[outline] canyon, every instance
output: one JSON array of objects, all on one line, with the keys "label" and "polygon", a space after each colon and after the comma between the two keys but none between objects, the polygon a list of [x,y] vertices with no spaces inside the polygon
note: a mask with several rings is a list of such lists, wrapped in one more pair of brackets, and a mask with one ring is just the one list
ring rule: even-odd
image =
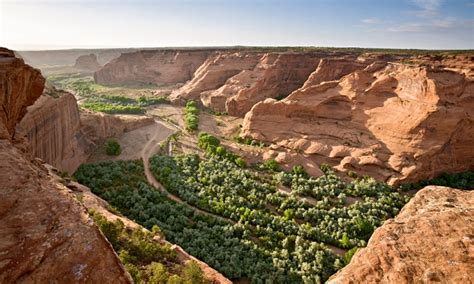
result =
[{"label": "canyon", "polygon": [[[371,53],[344,51],[286,51],[198,48],[196,49],[83,51],[66,56],[61,63],[93,72],[94,83],[106,86],[156,86],[156,94],[162,94],[162,86],[171,89],[168,99],[177,107],[193,99],[203,109],[241,122],[237,136],[265,143],[262,147],[249,147],[258,161],[273,159],[288,166],[301,165],[311,174],[323,175],[318,165],[328,164],[342,176],[354,173],[359,176],[368,175],[393,185],[430,179],[444,173],[474,171],[474,110],[474,60],[472,55],[445,55],[441,56]],[[74,173],[106,139],[154,125],[156,118],[149,116],[150,109],[143,115],[106,114],[83,109],[74,94],[48,85],[39,71],[27,65],[10,50],[0,48],[0,158],[0,252],[0,282],[107,282],[128,283],[132,281],[114,250],[89,217],[87,209],[98,210],[112,220],[121,219],[128,227],[140,226],[123,216],[109,213],[110,205],[82,185],[59,178],[59,172]],[[473,192],[444,187],[429,186],[418,191],[395,218],[389,219],[373,233],[366,247],[358,250],[348,265],[330,278],[329,283],[387,282],[405,283],[434,281],[468,283],[474,273],[473,258]],[[183,263],[194,259],[213,283],[231,283],[227,278],[178,246],[173,246]],[[42,54],[37,58],[26,52],[32,62],[40,62],[48,66],[57,61]],[[241,147],[228,137],[224,144],[233,150]],[[200,114],[201,119],[211,114]]]},{"label": "canyon", "polygon": [[456,172],[473,170],[474,152],[470,150],[474,137],[473,114],[474,98],[473,55],[424,55],[369,53],[362,53],[343,51],[274,52],[210,49],[198,50],[139,51],[123,54],[95,73],[96,82],[107,84],[132,83],[179,84],[169,97],[174,103],[182,104],[188,100],[194,100],[213,111],[245,118],[240,136],[271,144],[263,157],[277,159],[280,163],[293,165],[291,161],[302,161],[307,165],[326,163],[343,172],[355,172],[361,175],[369,174],[390,184],[395,184],[433,178],[444,172]]}]

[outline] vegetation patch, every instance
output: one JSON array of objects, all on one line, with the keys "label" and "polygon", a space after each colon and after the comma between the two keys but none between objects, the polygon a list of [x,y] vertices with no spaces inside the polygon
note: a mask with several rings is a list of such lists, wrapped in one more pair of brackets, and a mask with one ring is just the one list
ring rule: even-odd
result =
[{"label": "vegetation patch", "polygon": [[110,222],[103,216],[91,209],[90,213],[96,224],[112,245],[125,267],[136,283],[166,283],[171,279],[176,282],[171,283],[209,283],[204,277],[202,272],[198,265],[194,261],[188,262],[183,268],[176,255],[169,244],[162,244],[152,239],[156,236],[160,237],[160,231],[158,226],[153,226],[152,231],[146,231],[139,227],[132,229],[126,227],[119,219],[114,222]]},{"label": "vegetation patch", "polygon": [[194,131],[198,129],[199,119],[199,110],[195,102],[193,101],[188,101],[186,104],[184,112],[184,118],[186,129],[189,131]]},{"label": "vegetation patch", "polygon": [[106,154],[110,156],[117,156],[121,154],[121,147],[117,140],[115,139],[108,139],[105,144],[106,148]]}]

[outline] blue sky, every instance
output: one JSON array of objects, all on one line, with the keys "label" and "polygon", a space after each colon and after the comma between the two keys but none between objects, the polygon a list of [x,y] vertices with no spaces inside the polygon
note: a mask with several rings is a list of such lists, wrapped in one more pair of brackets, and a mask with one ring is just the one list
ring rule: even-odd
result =
[{"label": "blue sky", "polygon": [[0,0],[0,45],[15,49],[56,49],[61,48],[195,46],[219,46],[242,45],[267,46],[319,46],[448,49],[474,49],[474,0],[275,0],[147,0],[116,0]]}]

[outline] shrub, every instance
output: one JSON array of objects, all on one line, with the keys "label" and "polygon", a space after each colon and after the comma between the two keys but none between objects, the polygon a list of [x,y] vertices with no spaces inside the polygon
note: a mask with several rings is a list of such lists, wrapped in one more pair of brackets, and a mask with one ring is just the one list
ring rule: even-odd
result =
[{"label": "shrub", "polygon": [[359,247],[355,247],[351,249],[346,252],[344,256],[344,261],[345,259],[346,264],[349,264],[354,254],[358,251]]},{"label": "shrub", "polygon": [[183,278],[185,284],[206,284],[210,282],[205,278],[200,268],[196,262],[194,261],[189,261],[186,265],[184,269],[182,278]]},{"label": "shrub", "polygon": [[199,110],[197,107],[196,103],[193,101],[188,101],[186,104],[184,113],[185,119],[186,128],[188,131],[192,131],[197,130],[199,121]]},{"label": "shrub", "polygon": [[235,162],[240,168],[244,168],[246,167],[246,163],[245,160],[241,159],[243,158],[237,157],[239,158],[236,158]]},{"label": "shrub", "polygon": [[274,159],[271,159],[264,161],[263,166],[264,164],[264,167],[272,171],[279,171],[280,169],[280,165]]},{"label": "shrub", "polygon": [[292,173],[294,173],[295,175],[304,176],[302,177],[307,177],[308,175],[305,170],[303,166],[299,165],[294,165],[292,169]]},{"label": "shrub", "polygon": [[121,151],[121,147],[117,140],[115,139],[108,139],[106,143],[106,151],[107,155],[113,156],[117,156],[120,155]]},{"label": "shrub", "polygon": [[149,282],[149,283],[164,284],[166,284],[168,277],[167,273],[166,268],[163,264],[155,262],[153,262],[148,266]]}]

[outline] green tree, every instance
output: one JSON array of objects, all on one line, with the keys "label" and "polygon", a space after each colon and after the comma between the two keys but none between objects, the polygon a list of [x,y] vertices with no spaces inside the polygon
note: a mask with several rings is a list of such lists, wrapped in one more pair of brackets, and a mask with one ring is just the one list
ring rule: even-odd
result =
[{"label": "green tree", "polygon": [[203,273],[198,264],[194,261],[189,261],[186,265],[183,271],[183,275],[182,277],[184,281],[185,284],[206,284],[210,282],[204,277]]},{"label": "green tree", "polygon": [[107,155],[113,156],[117,156],[120,155],[121,151],[121,147],[117,140],[115,139],[108,139],[106,142],[106,151]]}]

